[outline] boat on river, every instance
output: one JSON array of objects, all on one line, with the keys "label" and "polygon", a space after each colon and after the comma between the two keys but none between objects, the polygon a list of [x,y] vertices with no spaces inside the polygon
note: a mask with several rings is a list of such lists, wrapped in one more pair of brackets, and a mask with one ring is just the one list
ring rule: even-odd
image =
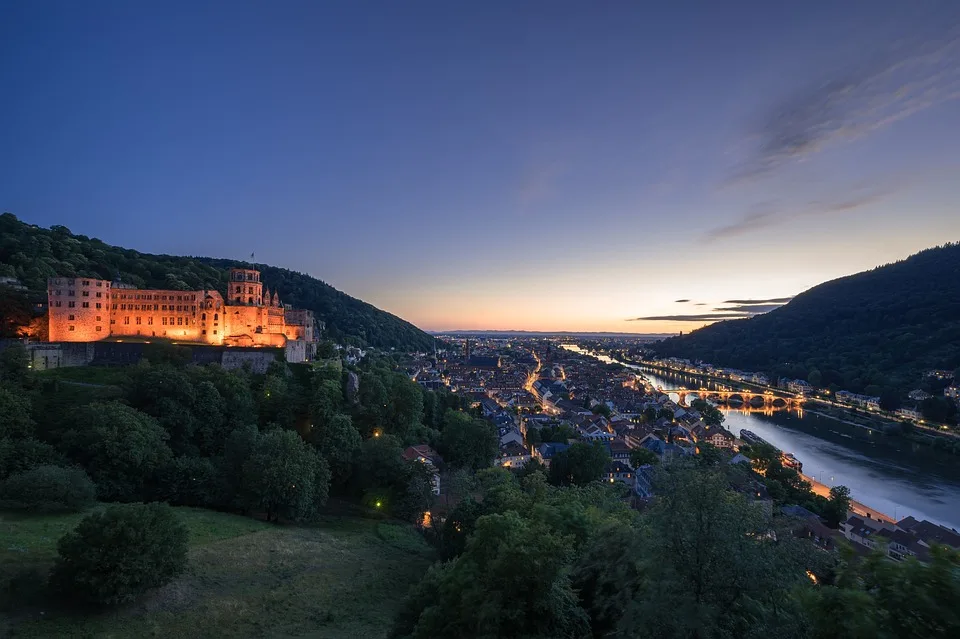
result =
[{"label": "boat on river", "polygon": [[751,445],[762,444],[773,445],[768,442],[762,438],[751,431],[746,429],[741,429],[740,434],[740,439],[747,443]]}]

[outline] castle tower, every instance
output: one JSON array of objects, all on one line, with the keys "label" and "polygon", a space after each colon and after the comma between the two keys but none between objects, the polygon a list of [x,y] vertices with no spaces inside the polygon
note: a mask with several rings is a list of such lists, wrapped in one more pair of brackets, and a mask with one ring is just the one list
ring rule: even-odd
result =
[{"label": "castle tower", "polygon": [[276,289],[273,294],[272,302],[272,306],[276,307],[280,307],[280,302],[279,297],[276,291]]},{"label": "castle tower", "polygon": [[228,282],[226,303],[234,305],[244,305],[259,306],[263,305],[263,294],[259,271],[251,269],[243,269],[235,268],[229,270],[229,282]]}]

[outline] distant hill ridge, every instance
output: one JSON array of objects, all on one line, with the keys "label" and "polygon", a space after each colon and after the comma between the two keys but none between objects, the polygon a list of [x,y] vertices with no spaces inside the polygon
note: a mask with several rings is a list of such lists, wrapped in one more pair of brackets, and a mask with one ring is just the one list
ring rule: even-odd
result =
[{"label": "distant hill ridge", "polygon": [[406,321],[350,296],[311,276],[282,268],[227,259],[162,255],[153,255],[109,245],[97,239],[74,234],[65,226],[54,226],[48,229],[22,222],[10,212],[0,215],[0,276],[15,277],[31,291],[39,294],[45,291],[47,278],[53,276],[85,276],[122,281],[139,287],[190,290],[213,288],[226,291],[226,270],[234,266],[260,269],[264,281],[271,291],[276,290],[284,303],[311,310],[326,323],[326,335],[335,340],[403,350],[428,350],[433,348],[434,338]]},{"label": "distant hill ridge", "polygon": [[761,370],[775,374],[806,378],[815,370],[824,386],[832,384],[858,392],[871,385],[902,390],[915,388],[924,370],[938,369],[952,370],[960,366],[960,244],[952,243],[919,252],[907,259],[857,274],[833,280],[807,290],[779,309],[749,319],[724,321],[656,344],[654,348],[660,355],[698,359],[718,365]]}]

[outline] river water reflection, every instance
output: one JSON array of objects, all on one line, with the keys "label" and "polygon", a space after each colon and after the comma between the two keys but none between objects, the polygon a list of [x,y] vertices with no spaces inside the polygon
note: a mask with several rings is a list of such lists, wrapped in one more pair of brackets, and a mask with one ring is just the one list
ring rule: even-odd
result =
[{"label": "river water reflection", "polygon": [[[828,485],[847,485],[854,499],[898,519],[910,515],[960,529],[960,458],[899,438],[889,437],[804,411],[759,411],[728,409],[721,407],[725,416],[725,427],[739,437],[740,429],[748,429],[783,450],[794,454],[803,465],[804,473]],[[705,383],[702,379],[665,373],[630,365],[641,372],[653,385],[667,390],[680,387],[699,388]]]}]

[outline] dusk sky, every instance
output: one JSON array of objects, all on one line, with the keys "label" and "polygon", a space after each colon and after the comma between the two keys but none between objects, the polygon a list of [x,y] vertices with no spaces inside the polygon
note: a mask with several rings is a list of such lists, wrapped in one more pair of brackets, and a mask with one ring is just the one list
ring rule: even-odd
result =
[{"label": "dusk sky", "polygon": [[770,309],[741,301],[783,299],[826,280],[883,264],[960,237],[960,4],[955,0],[616,2],[294,2],[0,1],[0,208],[38,225],[66,224],[72,231],[145,252],[247,258],[302,271],[428,329],[503,329],[662,332],[697,329],[707,318],[634,320]]}]

